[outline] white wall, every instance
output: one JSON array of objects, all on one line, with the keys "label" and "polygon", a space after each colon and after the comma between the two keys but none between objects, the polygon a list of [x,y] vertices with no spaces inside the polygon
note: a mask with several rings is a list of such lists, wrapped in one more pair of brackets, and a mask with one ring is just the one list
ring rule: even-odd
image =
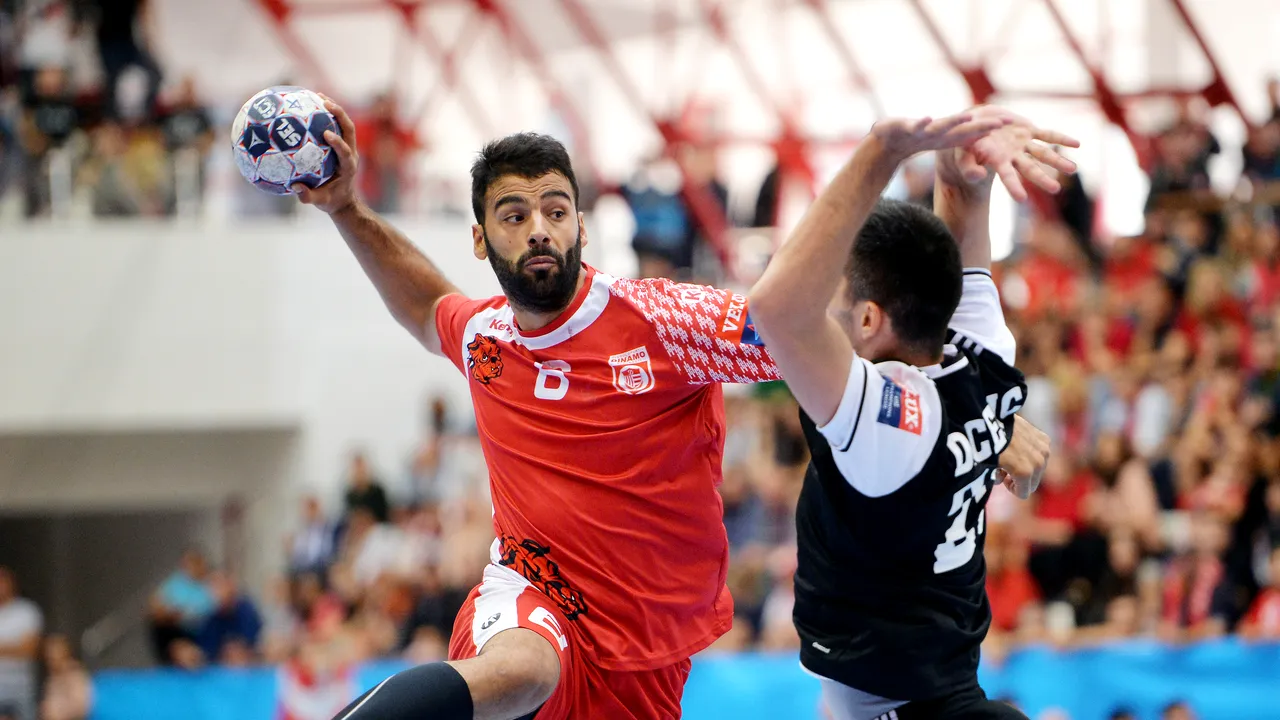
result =
[{"label": "white wall", "polygon": [[[0,230],[0,403],[0,435],[167,429],[297,429],[298,455],[289,482],[336,494],[343,458],[354,443],[368,446],[377,465],[396,480],[416,436],[424,400],[431,393],[448,393],[465,410],[465,385],[451,365],[426,353],[392,320],[337,234],[321,215],[307,210],[298,221],[263,221],[228,227],[142,223],[22,226]],[[406,225],[406,231],[457,284],[471,293],[493,293],[497,288],[489,267],[471,256],[469,229],[461,223]]]}]

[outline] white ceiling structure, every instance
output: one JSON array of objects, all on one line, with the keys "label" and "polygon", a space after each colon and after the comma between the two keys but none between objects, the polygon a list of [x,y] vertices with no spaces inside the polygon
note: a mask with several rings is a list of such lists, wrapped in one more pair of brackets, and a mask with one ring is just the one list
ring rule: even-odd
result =
[{"label": "white ceiling structure", "polygon": [[581,175],[609,184],[624,180],[641,162],[693,137],[717,140],[721,172],[738,198],[751,195],[781,148],[786,170],[804,191],[830,173],[877,117],[935,115],[956,111],[978,100],[997,101],[1078,136],[1087,144],[1077,155],[1087,184],[1103,195],[1110,225],[1119,232],[1132,232],[1145,187],[1135,151],[1172,113],[1169,92],[1204,93],[1213,102],[1212,121],[1228,150],[1219,161],[1221,178],[1230,178],[1240,165],[1236,153],[1248,119],[1257,122],[1265,111],[1264,81],[1280,71],[1280,3],[1275,0],[218,0],[160,0],[161,53],[174,73],[196,73],[210,98],[230,109],[261,87],[286,80],[316,88],[357,106],[387,88],[398,93],[401,114],[430,148],[419,160],[423,175],[451,178],[465,188],[465,171],[476,148],[493,136],[527,128],[551,132],[569,142]]}]

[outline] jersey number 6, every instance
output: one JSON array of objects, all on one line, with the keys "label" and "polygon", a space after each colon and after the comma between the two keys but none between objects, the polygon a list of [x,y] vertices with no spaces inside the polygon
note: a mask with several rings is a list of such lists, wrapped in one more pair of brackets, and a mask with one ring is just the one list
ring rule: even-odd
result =
[{"label": "jersey number 6", "polygon": [[538,373],[533,395],[539,399],[557,401],[563,399],[567,394],[569,387],[569,382],[566,373],[572,369],[566,361],[552,360],[547,362],[535,363]]}]

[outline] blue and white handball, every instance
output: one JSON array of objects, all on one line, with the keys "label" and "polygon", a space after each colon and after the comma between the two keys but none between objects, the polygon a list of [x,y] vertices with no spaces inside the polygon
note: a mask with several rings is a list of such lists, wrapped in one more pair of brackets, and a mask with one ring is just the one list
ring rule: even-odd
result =
[{"label": "blue and white handball", "polygon": [[323,100],[313,91],[293,86],[277,86],[260,91],[248,100],[241,109],[232,126],[232,141],[237,167],[246,180],[266,192],[278,195],[292,194],[291,186],[299,182],[314,189],[330,180],[337,170],[337,155],[323,138],[326,130],[342,133],[332,114],[325,109]]}]

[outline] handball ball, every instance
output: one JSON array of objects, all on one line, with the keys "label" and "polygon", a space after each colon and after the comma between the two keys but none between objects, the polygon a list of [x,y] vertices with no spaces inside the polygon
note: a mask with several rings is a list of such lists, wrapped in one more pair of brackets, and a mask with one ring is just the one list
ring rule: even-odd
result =
[{"label": "handball ball", "polygon": [[277,86],[260,91],[246,102],[235,119],[232,129],[232,141],[237,167],[246,180],[266,192],[278,195],[292,194],[291,186],[299,182],[314,189],[330,180],[337,170],[337,156],[324,139],[326,129],[342,134],[334,117],[325,109],[323,100],[314,92],[295,86]]}]

